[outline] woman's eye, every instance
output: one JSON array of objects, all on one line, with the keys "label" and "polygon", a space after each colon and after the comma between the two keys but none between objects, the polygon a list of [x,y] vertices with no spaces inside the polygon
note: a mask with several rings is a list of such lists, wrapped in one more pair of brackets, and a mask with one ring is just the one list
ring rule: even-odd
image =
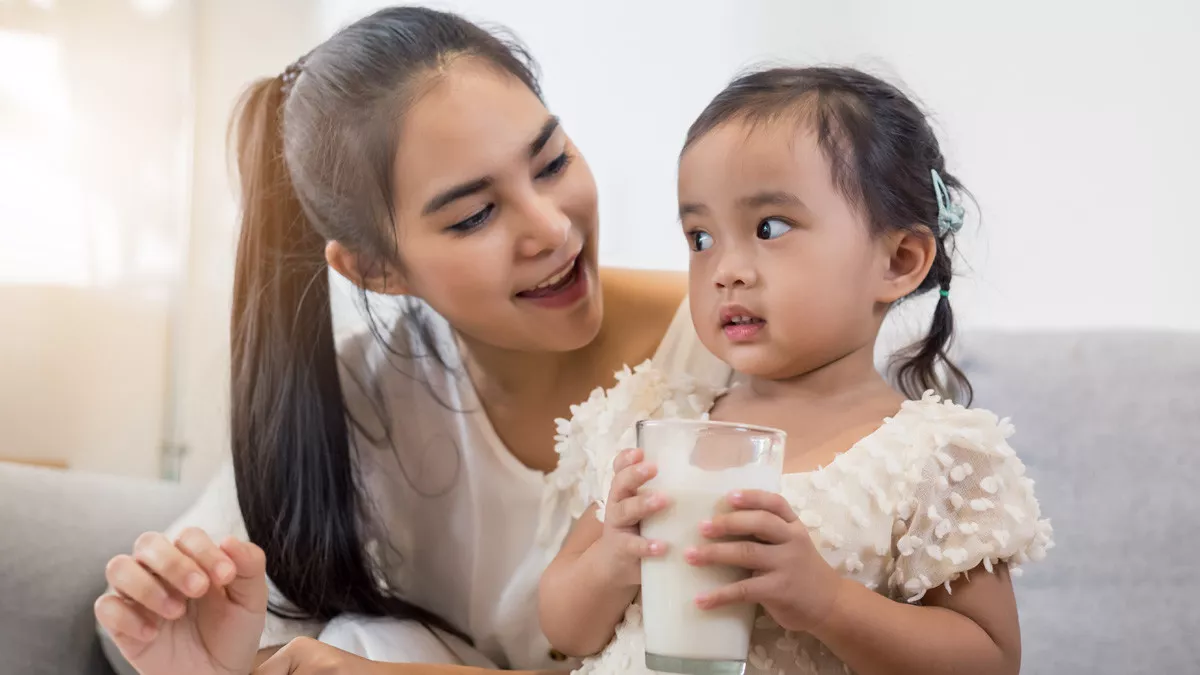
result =
[{"label": "woman's eye", "polygon": [[692,250],[698,252],[706,250],[713,245],[713,238],[709,233],[702,231],[695,231],[688,234],[688,238]]},{"label": "woman's eye", "polygon": [[446,229],[456,234],[467,234],[477,229],[486,222],[495,208],[494,204],[488,204],[487,206],[463,220],[456,223]]},{"label": "woman's eye", "polygon": [[756,236],[760,239],[766,240],[778,238],[792,229],[792,226],[782,220],[775,218],[769,218],[761,222],[757,227]]},{"label": "woman's eye", "polygon": [[541,171],[537,174],[537,178],[548,178],[560,174],[568,165],[571,159],[570,155],[565,151],[553,160]]}]

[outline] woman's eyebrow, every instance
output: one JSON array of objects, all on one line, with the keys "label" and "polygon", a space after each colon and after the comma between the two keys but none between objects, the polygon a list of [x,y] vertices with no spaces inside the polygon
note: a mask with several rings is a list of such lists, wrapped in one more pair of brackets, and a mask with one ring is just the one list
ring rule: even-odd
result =
[{"label": "woman's eyebrow", "polygon": [[[456,185],[451,187],[435,195],[426,205],[423,210],[423,215],[430,215],[458,200],[488,189],[494,181],[489,177],[484,177]],[[528,147],[530,159],[537,156],[543,149],[560,126],[559,118],[551,116],[543,125]]]}]

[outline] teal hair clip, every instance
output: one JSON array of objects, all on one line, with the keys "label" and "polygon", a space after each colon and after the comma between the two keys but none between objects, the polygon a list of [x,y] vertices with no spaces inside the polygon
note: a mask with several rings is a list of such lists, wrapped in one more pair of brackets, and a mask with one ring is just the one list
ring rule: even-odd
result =
[{"label": "teal hair clip", "polygon": [[962,228],[964,221],[964,209],[960,204],[954,203],[947,187],[936,169],[931,169],[931,174],[938,207],[938,236],[944,236],[949,233],[956,233]]}]

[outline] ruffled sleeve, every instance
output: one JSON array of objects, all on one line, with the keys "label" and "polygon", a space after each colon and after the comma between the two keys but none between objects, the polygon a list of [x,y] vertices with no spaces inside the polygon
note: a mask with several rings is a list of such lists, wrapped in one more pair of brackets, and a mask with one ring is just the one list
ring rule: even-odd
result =
[{"label": "ruffled sleeve", "polygon": [[556,450],[559,455],[559,465],[548,477],[548,487],[543,496],[539,540],[546,542],[565,532],[557,516],[565,511],[571,521],[580,518],[593,504],[597,505],[596,517],[603,521],[605,502],[613,477],[612,464],[620,450],[636,446],[635,424],[642,419],[675,418],[695,419],[704,417],[723,389],[702,383],[685,373],[668,373],[650,360],[632,369],[626,368],[616,374],[617,384],[608,390],[597,388],[584,403],[571,407],[571,418],[557,420]]},{"label": "ruffled sleeve", "polygon": [[997,563],[1006,562],[1016,575],[1021,564],[1041,560],[1053,545],[1051,522],[1042,518],[1032,479],[1026,476],[1025,467],[1007,441],[1013,431],[1012,425],[983,410],[970,410],[948,403],[938,403],[928,397],[922,404],[935,407],[932,420],[924,422],[928,451],[920,458],[921,474],[910,499],[900,504],[894,536],[897,559],[890,581],[894,594],[911,602],[919,601],[928,590],[940,585],[948,586],[962,574],[981,565],[990,573]]}]

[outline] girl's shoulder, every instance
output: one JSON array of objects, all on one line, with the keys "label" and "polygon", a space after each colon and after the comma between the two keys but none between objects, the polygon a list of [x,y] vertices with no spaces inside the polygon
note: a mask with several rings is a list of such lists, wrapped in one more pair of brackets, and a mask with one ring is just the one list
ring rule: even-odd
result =
[{"label": "girl's shoulder", "polygon": [[920,463],[951,446],[989,455],[1000,456],[1015,455],[1007,440],[1014,434],[1015,428],[1009,418],[1002,418],[990,410],[963,406],[929,391],[921,399],[905,401],[896,415],[885,421],[884,429],[903,446],[903,453],[908,462]]},{"label": "girl's shoulder", "polygon": [[896,491],[892,496],[899,535],[895,542],[900,557],[890,580],[897,593],[914,602],[928,590],[949,582],[980,564],[990,572],[996,563],[1008,563],[1014,570],[1026,562],[1040,560],[1053,545],[1051,522],[1043,516],[1025,465],[1008,442],[1015,430],[1010,421],[987,410],[967,408],[941,399],[931,392],[918,401],[909,401],[880,429],[878,455],[888,468],[874,475],[885,475]]},{"label": "girl's shoulder", "polygon": [[552,489],[570,493],[568,509],[572,518],[577,518],[593,504],[602,506],[612,479],[612,464],[619,451],[636,445],[635,426],[639,420],[666,418],[703,419],[725,388],[710,384],[686,372],[667,369],[654,360],[649,360],[633,368],[626,367],[615,375],[617,382],[612,388],[595,388],[587,400],[570,408],[571,418],[557,420],[556,450],[559,455],[559,465],[549,478]]}]

